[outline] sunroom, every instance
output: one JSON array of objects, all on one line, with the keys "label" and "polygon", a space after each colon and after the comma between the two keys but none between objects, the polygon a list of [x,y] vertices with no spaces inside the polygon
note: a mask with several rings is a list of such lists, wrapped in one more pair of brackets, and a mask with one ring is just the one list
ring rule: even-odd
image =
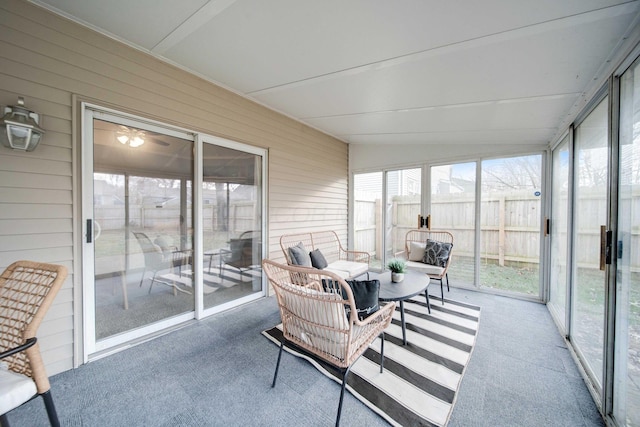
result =
[{"label": "sunroom", "polygon": [[[574,358],[604,420],[611,425],[640,425],[640,272],[640,192],[640,1],[458,3],[454,5],[416,2],[410,4],[258,2],[251,0],[193,1],[152,5],[121,1],[0,0],[0,105],[13,107],[22,96],[28,109],[38,113],[45,135],[33,152],[0,147],[2,194],[1,266],[24,258],[65,265],[70,273],[38,333],[49,376],[63,373],[240,306],[258,303],[271,295],[259,263],[265,258],[284,263],[279,237],[297,232],[334,230],[347,248],[371,253],[370,271],[378,273],[403,246],[406,231],[420,227],[450,231],[454,237],[454,257],[449,273],[451,288],[545,304]],[[147,247],[161,250],[149,258]]]}]

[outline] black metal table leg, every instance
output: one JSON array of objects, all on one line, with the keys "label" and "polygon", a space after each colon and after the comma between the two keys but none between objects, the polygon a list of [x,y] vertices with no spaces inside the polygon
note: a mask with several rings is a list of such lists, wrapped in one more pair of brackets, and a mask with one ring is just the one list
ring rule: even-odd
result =
[{"label": "black metal table leg", "polygon": [[402,326],[403,344],[405,345],[407,344],[406,333],[406,327],[405,318],[404,305],[402,300],[400,301],[401,321]]},{"label": "black metal table leg", "polygon": [[428,312],[430,314],[431,314],[430,305],[428,290],[428,287],[425,291],[426,301]]}]

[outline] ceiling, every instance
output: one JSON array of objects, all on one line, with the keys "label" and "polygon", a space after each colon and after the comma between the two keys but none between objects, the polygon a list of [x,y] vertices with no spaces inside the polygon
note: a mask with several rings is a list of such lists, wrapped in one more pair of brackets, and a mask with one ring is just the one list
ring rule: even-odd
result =
[{"label": "ceiling", "polygon": [[599,0],[459,0],[454,2],[419,0],[386,1],[382,0],[210,0],[33,0],[40,5],[172,63],[351,144],[549,144],[584,105],[586,94],[607,77],[611,55],[640,24],[640,1]]}]

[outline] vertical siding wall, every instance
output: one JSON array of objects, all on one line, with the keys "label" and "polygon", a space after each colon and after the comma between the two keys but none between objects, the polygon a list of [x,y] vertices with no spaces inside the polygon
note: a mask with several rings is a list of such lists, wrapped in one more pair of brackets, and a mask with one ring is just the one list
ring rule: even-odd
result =
[{"label": "vertical siding wall", "polygon": [[73,297],[81,294],[81,235],[78,203],[80,199],[79,138],[75,147],[73,137],[79,126],[72,116],[74,96],[113,108],[190,129],[269,149],[268,216],[270,258],[283,260],[279,245],[280,234],[304,230],[335,229],[346,245],[347,233],[348,148],[346,144],[174,67],[21,0],[0,0],[0,105],[15,105],[19,96],[24,96],[27,107],[42,114],[42,125],[46,131],[43,141],[34,152],[23,153],[0,147],[0,269],[20,258],[64,264],[71,273],[41,327],[39,336],[44,359],[50,374],[70,369],[81,361],[73,359],[74,345],[80,348],[81,331],[74,331],[74,312],[79,314],[82,301]]}]

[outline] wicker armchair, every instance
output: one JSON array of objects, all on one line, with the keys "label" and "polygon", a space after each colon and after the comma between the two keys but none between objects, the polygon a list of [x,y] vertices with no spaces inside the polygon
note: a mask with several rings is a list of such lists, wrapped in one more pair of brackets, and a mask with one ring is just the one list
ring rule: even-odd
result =
[{"label": "wicker armchair", "polygon": [[261,256],[260,254],[261,244],[260,245],[261,232],[256,230],[244,231],[237,239],[231,239],[229,243],[229,250],[223,250],[221,253],[221,282],[225,281],[225,271],[226,267],[232,267],[238,270],[242,281],[244,276],[244,272],[259,268]]},{"label": "wicker armchair", "polygon": [[[261,265],[275,291],[280,309],[284,339],[281,344],[272,385],[275,386],[283,348],[286,342],[338,368],[342,373],[342,385],[336,421],[336,426],[339,425],[345,388],[350,368],[378,336],[382,337],[380,371],[383,372],[384,350],[384,331],[391,321],[396,303],[381,305],[380,309],[362,320],[358,319],[353,293],[348,283],[338,275],[327,271],[306,267],[284,265],[265,259]],[[345,308],[352,314],[347,316]]]},{"label": "wicker armchair", "polygon": [[[444,303],[443,279],[446,279],[447,289],[449,292],[448,270],[451,264],[451,255],[453,251],[453,236],[450,232],[444,231],[424,229],[416,229],[407,231],[405,239],[405,245],[404,252],[395,255],[404,256],[408,261],[407,266],[409,269],[419,271],[425,273],[432,279],[440,281],[442,304]],[[428,240],[442,243],[449,244],[449,250],[446,255],[446,259],[442,260],[445,266],[439,265],[430,265],[418,260],[422,258],[424,254],[426,245]],[[418,258],[414,257],[417,252]]]},{"label": "wicker armchair", "polygon": [[[152,271],[152,275],[148,293],[150,294],[155,282],[171,287],[175,296],[178,291],[189,294],[192,293],[187,290],[180,288],[177,284],[172,281],[165,279],[159,277],[158,273],[165,271],[169,272],[180,263],[184,263],[183,255],[189,251],[172,251],[170,248],[167,254],[164,253],[162,248],[151,241],[151,240],[144,232],[133,232],[143,252],[145,263],[139,286],[141,287],[145,278],[146,271]],[[180,258],[176,258],[176,254],[179,254]]]},{"label": "wicker armchair", "polygon": [[8,426],[7,413],[38,395],[42,396],[51,426],[60,426],[50,390],[50,385],[35,336],[41,322],[67,275],[67,270],[64,266],[26,261],[17,261],[9,266],[0,277],[0,364],[0,402],[0,423],[4,426]]}]

